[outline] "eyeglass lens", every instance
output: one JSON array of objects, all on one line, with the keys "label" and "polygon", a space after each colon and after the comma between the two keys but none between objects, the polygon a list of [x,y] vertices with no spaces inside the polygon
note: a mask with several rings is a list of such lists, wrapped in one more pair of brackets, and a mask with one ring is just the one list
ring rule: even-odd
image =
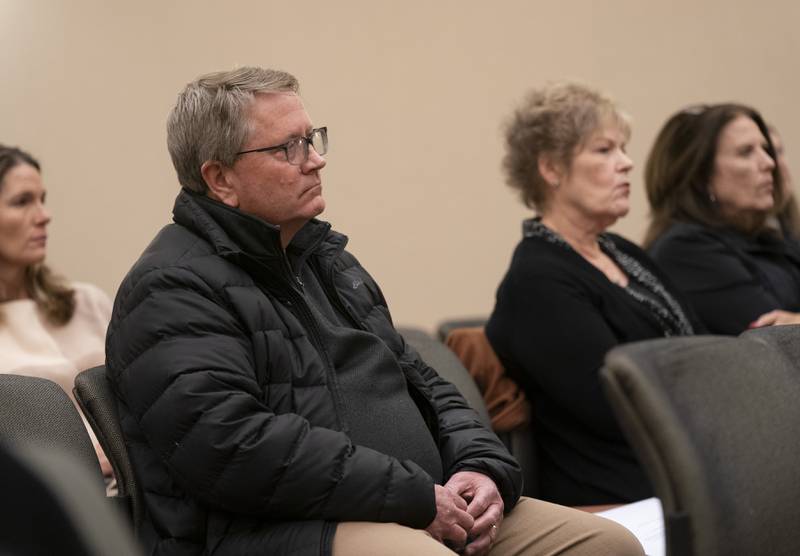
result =
[{"label": "eyeglass lens", "polygon": [[290,164],[299,165],[303,163],[308,159],[309,151],[309,143],[320,156],[325,155],[327,151],[328,141],[326,128],[320,128],[312,131],[310,138],[298,138],[287,145],[286,150],[287,158]]}]

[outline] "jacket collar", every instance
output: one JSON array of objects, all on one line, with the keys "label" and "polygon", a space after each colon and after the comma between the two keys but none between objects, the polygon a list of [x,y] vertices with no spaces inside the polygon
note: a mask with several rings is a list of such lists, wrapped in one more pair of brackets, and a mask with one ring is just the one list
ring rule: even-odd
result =
[{"label": "jacket collar", "polygon": [[[211,244],[220,256],[235,256],[242,255],[264,262],[285,257],[281,241],[279,227],[198,193],[182,188],[176,200],[173,212],[175,222],[191,229]],[[297,232],[287,248],[294,256],[303,261],[314,251],[321,248],[323,257],[334,254],[344,248],[347,239],[344,235],[332,232],[330,224],[313,218]]]},{"label": "jacket collar", "polygon": [[256,217],[249,215],[203,195],[183,188],[177,197],[173,211],[174,222],[189,228],[211,244],[219,255],[227,255],[244,253],[259,259],[267,258],[282,257],[282,249],[280,241],[280,229]]}]

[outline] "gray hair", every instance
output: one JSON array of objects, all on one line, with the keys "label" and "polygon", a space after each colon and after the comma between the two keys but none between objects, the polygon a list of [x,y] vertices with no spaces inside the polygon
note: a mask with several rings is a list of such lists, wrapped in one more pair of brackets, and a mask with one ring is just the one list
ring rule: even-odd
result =
[{"label": "gray hair", "polygon": [[296,78],[287,72],[256,67],[244,67],[228,71],[205,74],[187,85],[179,95],[176,103],[169,115],[167,123],[167,146],[181,185],[199,193],[206,193],[207,186],[201,172],[201,167],[205,161],[213,160],[227,166],[234,165],[237,151],[241,151],[250,131],[247,113],[256,93],[269,92],[298,92],[299,84]]}]

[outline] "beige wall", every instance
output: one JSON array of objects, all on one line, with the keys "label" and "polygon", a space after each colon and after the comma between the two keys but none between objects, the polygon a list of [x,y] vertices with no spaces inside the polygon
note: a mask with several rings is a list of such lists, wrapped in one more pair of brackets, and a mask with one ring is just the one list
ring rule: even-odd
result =
[{"label": "beige wall", "polygon": [[168,221],[177,186],[165,146],[164,120],[180,87],[200,73],[247,64],[279,67],[297,74],[312,119],[330,128],[331,146],[324,181],[328,220],[351,237],[350,247],[382,285],[397,322],[431,328],[445,317],[488,313],[526,213],[503,183],[499,162],[502,154],[500,124],[528,88],[556,79],[579,79],[608,91],[634,117],[634,132],[629,150],[636,163],[632,211],[615,229],[638,242],[647,220],[640,173],[649,145],[662,122],[680,106],[701,101],[737,100],[753,104],[782,130],[796,174],[800,174],[800,125],[797,116],[800,5],[790,0],[754,3],[627,0],[506,1],[366,0],[203,1],[0,0],[0,142],[19,144],[41,158],[53,216],[49,263],[72,279],[92,281],[113,294],[129,267],[157,230]]}]

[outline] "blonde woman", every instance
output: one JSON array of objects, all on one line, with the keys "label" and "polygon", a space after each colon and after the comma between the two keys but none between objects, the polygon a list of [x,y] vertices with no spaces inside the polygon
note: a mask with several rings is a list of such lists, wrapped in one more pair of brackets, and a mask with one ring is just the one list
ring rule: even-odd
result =
[{"label": "blonde woman", "polygon": [[539,491],[543,499],[568,506],[628,502],[652,496],[652,489],[601,391],[598,374],[606,352],[617,344],[665,336],[692,334],[696,330],[689,311],[666,279],[640,247],[606,230],[629,211],[631,160],[625,151],[630,132],[627,119],[607,97],[583,85],[566,83],[534,90],[514,114],[506,132],[507,152],[504,163],[508,182],[537,215],[523,222],[523,236],[514,253],[511,264],[497,292],[496,305],[486,328],[487,336],[509,374],[526,390],[534,409],[534,435],[539,457]]}]

